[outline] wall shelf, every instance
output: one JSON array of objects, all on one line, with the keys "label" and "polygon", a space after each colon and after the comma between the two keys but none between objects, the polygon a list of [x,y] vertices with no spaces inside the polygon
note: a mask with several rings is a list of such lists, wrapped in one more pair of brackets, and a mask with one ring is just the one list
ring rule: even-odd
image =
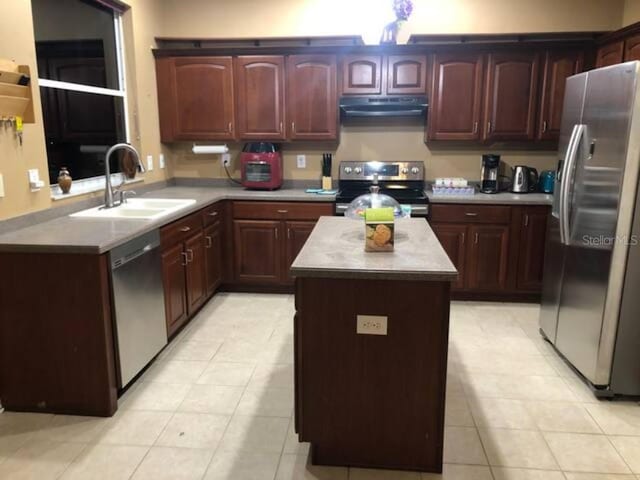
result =
[{"label": "wall shelf", "polygon": [[32,89],[31,84],[25,86],[18,84],[21,78],[26,77],[31,78],[29,66],[25,65],[20,65],[17,72],[0,71],[0,117],[22,117],[24,123],[35,123]]}]

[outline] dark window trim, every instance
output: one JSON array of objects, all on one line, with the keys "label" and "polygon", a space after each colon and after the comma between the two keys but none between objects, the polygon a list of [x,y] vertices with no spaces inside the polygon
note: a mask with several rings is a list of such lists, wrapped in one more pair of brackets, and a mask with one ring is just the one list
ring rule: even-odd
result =
[{"label": "dark window trim", "polygon": [[130,6],[123,2],[118,0],[90,0],[89,3],[93,3],[109,9],[117,13],[123,13],[128,10]]}]

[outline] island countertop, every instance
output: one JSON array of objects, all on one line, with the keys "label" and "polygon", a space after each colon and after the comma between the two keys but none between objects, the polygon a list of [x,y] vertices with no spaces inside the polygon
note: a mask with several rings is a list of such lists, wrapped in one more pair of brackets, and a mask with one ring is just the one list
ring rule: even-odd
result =
[{"label": "island countertop", "polygon": [[343,217],[321,217],[291,268],[292,275],[299,277],[417,280],[438,281],[456,281],[458,273],[430,226],[424,219],[414,218],[397,220],[395,224],[395,250],[391,252],[364,252],[364,223]]}]

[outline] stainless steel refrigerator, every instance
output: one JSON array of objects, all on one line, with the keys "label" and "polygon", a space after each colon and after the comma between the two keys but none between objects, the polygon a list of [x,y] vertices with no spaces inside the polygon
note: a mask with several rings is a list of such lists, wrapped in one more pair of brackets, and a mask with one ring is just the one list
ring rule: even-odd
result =
[{"label": "stainless steel refrigerator", "polygon": [[553,207],[548,224],[540,321],[541,332],[592,386],[596,395],[640,395],[640,232],[640,200],[638,189],[640,158],[640,62],[631,62],[590,71],[567,78]]}]

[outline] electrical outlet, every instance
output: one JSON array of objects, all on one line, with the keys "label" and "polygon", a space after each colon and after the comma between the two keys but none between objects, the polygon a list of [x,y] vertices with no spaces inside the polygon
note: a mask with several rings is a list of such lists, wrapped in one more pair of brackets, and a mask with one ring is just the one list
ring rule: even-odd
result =
[{"label": "electrical outlet", "polygon": [[3,176],[4,175],[0,174],[0,198],[4,197],[5,195],[4,185]]},{"label": "electrical outlet", "polygon": [[153,169],[153,156],[151,155],[147,155],[146,159],[147,163],[147,171],[152,171]]},{"label": "electrical outlet", "polygon": [[224,167],[228,167],[230,166],[231,158],[231,154],[227,153],[223,153],[225,154],[222,154],[222,164]]},{"label": "electrical outlet", "polygon": [[361,315],[357,315],[357,334],[380,335],[387,335],[387,316]]},{"label": "electrical outlet", "polygon": [[306,155],[297,155],[297,168],[303,169],[306,168]]},{"label": "electrical outlet", "polygon": [[160,169],[164,169],[165,167],[165,159],[164,154],[160,153],[159,156],[159,167]]}]

